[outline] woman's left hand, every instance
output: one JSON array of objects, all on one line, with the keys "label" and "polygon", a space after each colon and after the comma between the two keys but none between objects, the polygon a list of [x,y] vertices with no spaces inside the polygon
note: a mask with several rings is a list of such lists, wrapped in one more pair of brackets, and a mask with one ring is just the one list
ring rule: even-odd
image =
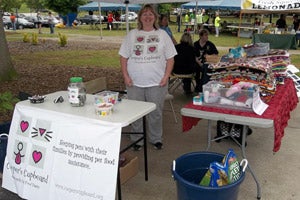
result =
[{"label": "woman's left hand", "polygon": [[169,77],[163,77],[160,83],[160,86],[163,87],[167,85],[169,79],[167,78]]}]

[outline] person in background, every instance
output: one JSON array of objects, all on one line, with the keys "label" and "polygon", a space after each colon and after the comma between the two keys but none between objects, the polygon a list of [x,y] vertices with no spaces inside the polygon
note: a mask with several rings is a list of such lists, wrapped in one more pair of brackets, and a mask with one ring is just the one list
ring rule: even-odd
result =
[{"label": "person in background", "polygon": [[163,29],[168,34],[172,41],[175,46],[177,43],[176,39],[175,39],[171,30],[169,26],[167,25],[169,25],[168,16],[164,14],[161,14],[159,18],[159,23],[160,29]]},{"label": "person in background", "polygon": [[13,12],[12,14],[11,12],[10,19],[12,26],[12,28],[15,32],[16,28],[16,17]]},{"label": "person in background", "polygon": [[[297,40],[296,42],[300,48],[300,41],[299,43],[300,39],[300,28],[299,23],[300,25],[300,19],[299,21],[298,16],[299,15],[295,14],[293,16],[293,27],[296,33],[296,40]],[[296,32],[298,31],[299,33]]]},{"label": "person in background", "polygon": [[286,16],[284,14],[280,14],[280,18],[276,21],[276,26],[277,28],[283,30],[281,31],[286,31],[287,29]]},{"label": "person in background", "polygon": [[196,15],[196,21],[197,27],[198,33],[201,28],[202,28],[203,22],[203,8],[201,11],[200,9]]},{"label": "person in background", "polygon": [[[186,32],[181,36],[180,43],[176,45],[175,46],[177,53],[177,54],[174,59],[174,66],[173,73],[176,74],[193,74],[195,71],[196,62],[196,58],[194,49],[193,45],[193,41],[190,33]],[[193,81],[189,78],[185,78],[184,80],[183,78],[183,88],[186,95],[192,94],[191,87],[191,81]]]},{"label": "person in background", "polygon": [[219,37],[219,30],[221,19],[219,16],[219,12],[216,12],[216,16],[214,22],[215,29],[216,35],[214,36]]},{"label": "person in background", "polygon": [[293,16],[293,27],[295,31],[295,32],[300,30],[300,25],[299,27],[300,22],[298,18],[298,16],[299,15],[295,14]]},{"label": "person in background", "polygon": [[190,22],[193,27],[194,25],[196,16],[195,15],[195,11],[193,11],[191,12],[189,18],[190,16]]},{"label": "person in background", "polygon": [[50,30],[50,34],[54,34],[54,17],[51,12],[48,12],[48,22]]},{"label": "person in background", "polygon": [[[205,29],[201,29],[199,33],[199,40],[195,42],[194,43],[195,52],[198,66],[196,68],[196,76],[195,74],[196,85],[195,92],[202,92],[202,86],[208,82],[210,78],[207,73],[208,71],[208,66],[206,58],[207,60],[208,55],[218,55],[218,51],[215,45],[210,41],[208,39],[209,32]],[[200,75],[201,73],[201,77],[200,79]]]},{"label": "person in background", "polygon": [[[122,21],[120,19],[120,15],[118,11],[115,11],[114,16],[115,21],[117,22]],[[116,29],[119,30],[119,23],[114,24],[116,25]]]},{"label": "person in background", "polygon": [[203,14],[202,13],[203,17],[203,23],[209,24],[209,17],[210,19],[209,15],[205,12],[205,9],[202,10]]},{"label": "person in background", "polygon": [[177,31],[180,32],[181,24],[181,12],[178,12],[177,16],[176,17],[177,27]]},{"label": "person in background", "polygon": [[184,21],[186,25],[186,29],[188,29],[188,25],[189,25],[190,18],[188,14],[189,13],[186,13],[184,19]]},{"label": "person in background", "polygon": [[113,27],[113,23],[114,19],[113,14],[111,11],[109,11],[107,19],[108,23],[109,30],[111,31]]},{"label": "person in background", "polygon": [[38,33],[41,34],[42,34],[42,30],[41,32],[42,26],[42,18],[40,14],[40,12],[37,12],[36,18],[37,18]]},{"label": "person in background", "polygon": [[[174,57],[177,53],[172,41],[166,32],[158,27],[158,15],[152,5],[146,3],[142,8],[138,14],[137,24],[137,28],[130,31],[124,39],[119,51],[121,68],[129,99],[156,103],[156,109],[147,116],[148,133],[149,141],[153,145],[155,149],[159,150],[163,148],[162,138],[163,132],[162,112],[166,93],[167,95],[169,77],[173,69],[174,61]],[[142,132],[143,128],[142,118],[131,124],[132,132]],[[133,150],[140,150],[143,144],[143,140],[133,146]],[[131,140],[136,141],[140,136],[132,134],[131,136]]]},{"label": "person in background", "polygon": [[260,26],[260,24],[261,24],[259,19],[256,17],[254,21],[254,26]]}]

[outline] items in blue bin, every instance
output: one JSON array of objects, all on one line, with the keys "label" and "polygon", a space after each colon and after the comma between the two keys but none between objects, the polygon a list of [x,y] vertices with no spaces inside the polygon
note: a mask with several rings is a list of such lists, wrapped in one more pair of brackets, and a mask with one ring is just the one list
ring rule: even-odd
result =
[{"label": "items in blue bin", "polygon": [[216,162],[212,162],[210,165],[209,169],[201,180],[200,185],[204,186],[217,187],[227,185],[233,183],[239,179],[241,174],[240,170],[240,166],[236,155],[232,149],[229,149],[228,153],[227,154],[224,158],[222,162],[223,163]]}]

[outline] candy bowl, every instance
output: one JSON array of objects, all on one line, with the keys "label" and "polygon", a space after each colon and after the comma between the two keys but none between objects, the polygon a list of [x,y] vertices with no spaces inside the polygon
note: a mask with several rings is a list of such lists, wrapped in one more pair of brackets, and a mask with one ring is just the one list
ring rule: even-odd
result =
[{"label": "candy bowl", "polygon": [[29,99],[31,103],[35,104],[39,103],[43,103],[45,98],[47,97],[45,96],[35,95],[31,97],[28,97],[28,99]]},{"label": "candy bowl", "polygon": [[101,116],[107,116],[112,114],[113,108],[114,105],[111,103],[98,103],[100,104],[95,104],[95,111],[96,115]]}]

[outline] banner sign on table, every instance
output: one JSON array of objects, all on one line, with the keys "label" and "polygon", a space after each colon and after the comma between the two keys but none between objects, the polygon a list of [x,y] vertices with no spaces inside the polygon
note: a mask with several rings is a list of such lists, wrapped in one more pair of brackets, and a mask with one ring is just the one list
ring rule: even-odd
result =
[{"label": "banner sign on table", "polygon": [[34,200],[51,200],[70,199],[74,200],[78,199],[91,200],[110,200],[115,199],[116,184],[121,134],[121,126],[112,124],[104,125],[96,120],[88,120],[78,117],[73,117],[55,112],[49,112],[45,113],[43,110],[20,106],[17,105],[14,114],[9,136],[8,146],[4,169],[2,187],[16,193],[22,198]]},{"label": "banner sign on table", "polygon": [[290,12],[300,11],[300,1],[298,0],[242,0],[241,3],[241,10],[244,11],[273,11],[271,12],[278,11],[292,11]]}]

